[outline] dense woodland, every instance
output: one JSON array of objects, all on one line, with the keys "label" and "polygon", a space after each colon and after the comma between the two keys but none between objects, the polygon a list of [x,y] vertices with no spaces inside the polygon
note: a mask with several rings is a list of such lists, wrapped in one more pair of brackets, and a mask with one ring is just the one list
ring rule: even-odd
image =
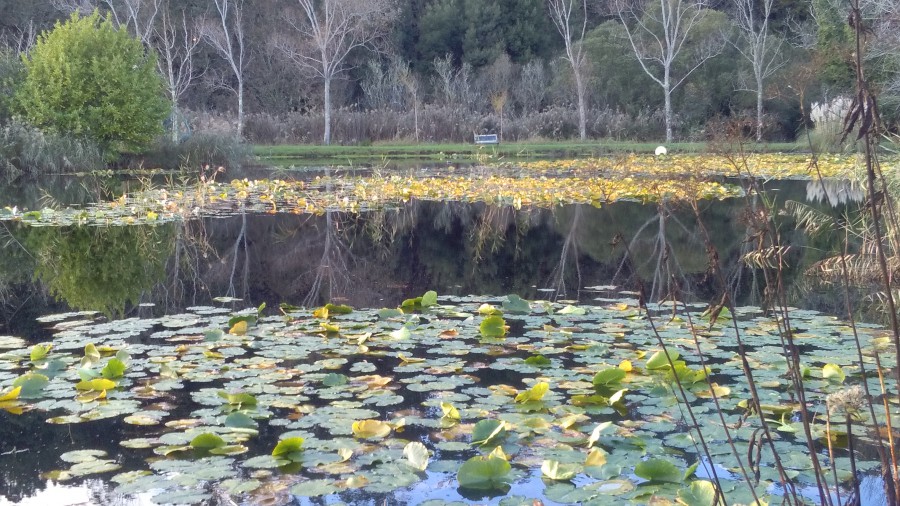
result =
[{"label": "dense woodland", "polygon": [[[842,99],[853,88],[855,43],[848,23],[849,3],[841,0],[669,0],[665,2],[613,0],[235,0],[0,0],[0,122],[17,116],[12,94],[22,73],[22,62],[40,34],[76,11],[87,14],[97,9],[142,42],[156,56],[177,125],[188,121],[194,130],[230,130],[255,143],[293,142],[359,144],[383,140],[470,141],[472,132],[498,132],[508,141],[531,139],[708,139],[722,121],[744,120],[746,136],[763,140],[792,140],[809,128],[840,116]],[[868,76],[877,92],[887,124],[895,124],[900,103],[900,6],[896,0],[863,0],[862,13],[869,28],[865,49]]]}]

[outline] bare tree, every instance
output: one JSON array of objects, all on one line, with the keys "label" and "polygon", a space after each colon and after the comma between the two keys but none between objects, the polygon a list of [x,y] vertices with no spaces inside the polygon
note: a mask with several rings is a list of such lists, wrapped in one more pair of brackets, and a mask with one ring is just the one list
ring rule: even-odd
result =
[{"label": "bare tree", "polygon": [[523,66],[520,77],[517,82],[513,93],[516,99],[526,113],[535,112],[540,112],[542,104],[547,94],[548,81],[548,77],[542,60],[537,59],[529,62]]},{"label": "bare tree", "polygon": [[155,20],[159,14],[162,0],[103,0],[116,24],[127,29],[147,46],[154,33]]},{"label": "bare tree", "polygon": [[673,141],[673,129],[672,92],[676,89],[698,68],[707,60],[721,53],[724,46],[724,39],[720,32],[694,43],[693,59],[680,77],[673,76],[676,60],[685,48],[693,31],[698,27],[706,12],[707,0],[613,0],[618,16],[624,27],[635,56],[645,73],[663,89],[665,102],[666,142]]},{"label": "bare tree", "polygon": [[154,26],[162,4],[164,0],[53,0],[53,4],[56,9],[66,13],[78,12],[85,15],[96,9],[100,9],[108,14],[110,19],[116,27],[124,27],[144,44],[149,46],[149,42],[154,33]]},{"label": "bare tree", "polygon": [[218,15],[218,19],[206,19],[201,26],[202,35],[227,63],[232,72],[234,79],[233,84],[223,77],[217,80],[217,85],[222,88],[230,90],[236,95],[238,102],[238,135],[242,137],[244,122],[244,74],[248,59],[247,55],[243,22],[243,0],[213,0]]},{"label": "bare tree", "polygon": [[733,0],[737,9],[735,22],[739,30],[739,36],[741,43],[734,43],[737,50],[751,63],[755,82],[755,88],[747,88],[747,91],[755,92],[757,100],[756,109],[756,142],[762,142],[763,117],[764,81],[771,76],[786,63],[780,50],[783,40],[774,38],[770,33],[769,22],[774,0]]},{"label": "bare tree", "polygon": [[419,123],[418,119],[419,103],[419,94],[420,84],[418,78],[411,69],[409,63],[398,59],[392,65],[393,71],[396,75],[398,80],[409,94],[411,98],[414,115],[414,130],[416,142],[419,142]]},{"label": "bare tree", "polygon": [[[586,124],[586,80],[587,60],[583,45],[587,24],[587,0],[547,0],[551,18],[564,40],[566,53],[565,60],[569,62],[572,69],[578,103],[579,123],[579,134],[582,141],[586,140],[587,135]],[[573,15],[577,9],[583,12],[580,26],[573,27],[574,20]]]},{"label": "bare tree", "polygon": [[172,104],[172,141],[178,141],[179,104],[180,97],[185,93],[192,83],[205,72],[195,70],[193,58],[201,39],[197,30],[193,26],[189,26],[184,12],[182,12],[180,27],[178,22],[173,21],[167,5],[161,16],[161,24],[154,28],[155,37],[150,40],[158,53],[157,65],[159,71],[164,78],[169,98]]},{"label": "bare tree", "polygon": [[327,145],[331,143],[331,86],[334,78],[348,68],[347,58],[354,49],[371,46],[380,38],[391,14],[388,0],[298,0],[302,12],[301,20],[290,23],[302,37],[302,43],[293,43],[285,39],[278,40],[276,44],[292,62],[301,68],[311,71],[322,79],[324,87],[323,94],[325,123],[323,143]]},{"label": "bare tree", "polygon": [[38,30],[33,20],[31,20],[23,26],[16,27],[6,33],[0,32],[0,50],[7,50],[18,58],[18,55],[29,52],[36,42],[38,34]]},{"label": "bare tree", "polygon": [[443,57],[436,57],[433,61],[433,65],[436,75],[434,79],[434,88],[442,97],[446,105],[453,104],[453,84],[459,72],[455,67],[453,63],[453,58],[452,54],[448,53]]}]

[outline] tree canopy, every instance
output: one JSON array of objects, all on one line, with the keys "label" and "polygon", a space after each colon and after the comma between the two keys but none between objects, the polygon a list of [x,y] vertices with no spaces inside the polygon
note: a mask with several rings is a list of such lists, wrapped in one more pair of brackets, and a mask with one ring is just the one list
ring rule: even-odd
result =
[{"label": "tree canopy", "polygon": [[57,22],[53,30],[41,34],[32,50],[24,59],[26,76],[17,94],[18,103],[24,116],[35,126],[44,130],[94,141],[109,153],[139,150],[162,132],[163,121],[169,113],[169,105],[163,94],[163,83],[156,69],[155,55],[147,52],[142,44],[96,12],[87,17],[74,13],[66,22]]}]

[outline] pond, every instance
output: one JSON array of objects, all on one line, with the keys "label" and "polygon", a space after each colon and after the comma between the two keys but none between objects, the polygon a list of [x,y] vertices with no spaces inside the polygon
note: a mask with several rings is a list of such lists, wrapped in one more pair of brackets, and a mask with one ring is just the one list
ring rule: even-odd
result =
[{"label": "pond", "polygon": [[[549,208],[411,199],[379,209],[298,214],[231,209],[218,216],[119,226],[30,226],[18,221],[1,222],[7,245],[0,263],[3,301],[0,336],[0,395],[20,385],[19,397],[0,400],[0,502],[33,499],[45,505],[76,497],[85,503],[184,504],[442,504],[472,502],[502,504],[608,504],[612,502],[710,504],[718,488],[731,504],[795,496],[820,501],[782,350],[778,319],[760,309],[763,280],[740,261],[750,246],[744,218],[754,199],[702,200],[698,212],[718,251],[737,314],[710,318],[707,302],[719,296],[695,214],[688,205],[620,201],[600,206],[570,203]],[[786,224],[782,239],[792,246],[784,274],[792,301],[793,337],[802,348],[808,403],[817,409],[816,431],[825,431],[824,400],[862,378],[840,314],[843,300],[810,284],[804,272],[833,248],[834,237],[808,237]],[[759,418],[745,409],[750,390],[741,371],[746,358],[764,390],[764,416],[778,430],[755,473],[727,445],[729,438],[745,448],[758,438]],[[848,462],[843,417],[833,416],[843,443],[816,432],[818,458],[836,463],[841,485],[829,493],[847,500]],[[821,184],[782,180],[765,186],[777,202],[809,202],[824,213],[843,212],[821,202]],[[853,424],[858,471],[867,477],[879,466],[867,425]],[[885,332],[875,325],[859,325],[863,350],[884,346]],[[793,487],[784,491],[770,452],[780,455]],[[894,363],[891,352],[870,353],[863,363]],[[650,303],[643,310],[636,291],[642,287]],[[877,485],[867,503],[881,504]],[[867,377],[868,386],[879,392],[878,377]],[[737,341],[741,335],[749,344],[740,354]],[[748,485],[740,470],[756,477]]]}]

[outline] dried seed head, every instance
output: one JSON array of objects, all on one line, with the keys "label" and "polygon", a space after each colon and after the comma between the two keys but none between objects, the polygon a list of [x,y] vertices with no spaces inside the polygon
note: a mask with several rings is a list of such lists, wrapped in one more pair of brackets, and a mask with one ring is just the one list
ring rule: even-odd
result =
[{"label": "dried seed head", "polygon": [[866,404],[866,398],[863,390],[861,386],[858,385],[836,392],[827,396],[826,401],[829,414],[833,414],[842,413],[848,415],[859,415],[862,411]]}]

